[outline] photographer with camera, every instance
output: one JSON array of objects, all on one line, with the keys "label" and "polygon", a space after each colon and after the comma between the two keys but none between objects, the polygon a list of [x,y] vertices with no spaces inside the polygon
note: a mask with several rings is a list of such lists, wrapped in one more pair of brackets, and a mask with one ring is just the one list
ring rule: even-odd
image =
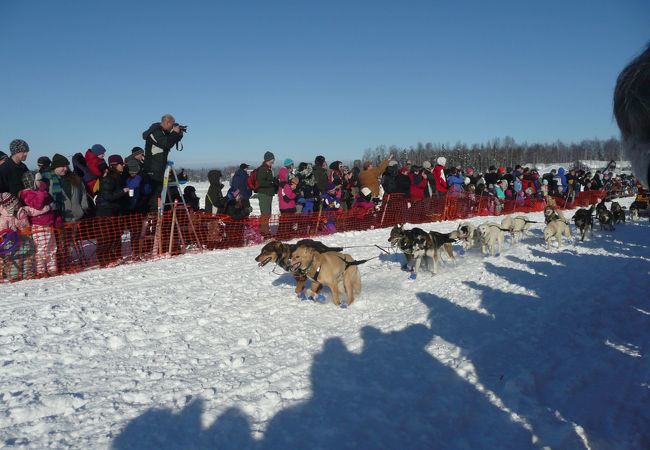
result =
[{"label": "photographer with camera", "polygon": [[172,148],[180,142],[184,134],[188,130],[186,126],[179,125],[175,120],[173,116],[168,113],[161,117],[161,122],[154,123],[142,134],[145,141],[145,149],[144,172],[149,179],[152,187],[152,192],[149,202],[149,211],[156,211],[158,207],[157,200],[160,196],[162,191],[164,174],[168,160],[168,154]]}]

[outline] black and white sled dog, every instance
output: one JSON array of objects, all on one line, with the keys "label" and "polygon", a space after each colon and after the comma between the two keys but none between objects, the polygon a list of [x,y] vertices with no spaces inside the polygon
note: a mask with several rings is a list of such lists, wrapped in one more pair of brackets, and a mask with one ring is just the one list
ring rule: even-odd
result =
[{"label": "black and white sled dog", "polygon": [[451,246],[455,239],[451,238],[449,234],[445,234],[433,231],[428,233],[417,227],[405,230],[402,225],[396,225],[391,231],[390,236],[388,240],[392,246],[397,246],[406,256],[407,264],[406,268],[410,268],[414,271],[409,278],[416,279],[423,258],[427,267],[429,267],[429,259],[433,260],[432,270],[433,274],[437,274],[437,268],[440,258],[440,249],[444,247],[450,257],[454,258],[453,250]]},{"label": "black and white sled dog", "polygon": [[458,225],[458,229],[450,233],[449,237],[458,240],[462,241],[463,250],[467,251],[471,248],[480,244],[478,237],[479,237],[476,228],[472,223],[468,222],[464,222]]},{"label": "black and white sled dog", "polygon": [[574,222],[576,227],[579,231],[581,235],[581,241],[583,241],[587,231],[592,232],[593,230],[593,218],[592,216],[596,205],[592,205],[588,210],[583,208],[579,209],[574,215],[572,219]]}]

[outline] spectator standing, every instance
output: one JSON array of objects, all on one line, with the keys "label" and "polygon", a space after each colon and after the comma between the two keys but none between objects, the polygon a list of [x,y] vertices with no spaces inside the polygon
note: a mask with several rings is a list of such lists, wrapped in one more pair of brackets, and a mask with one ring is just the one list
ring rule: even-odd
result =
[{"label": "spectator standing", "polygon": [[122,229],[120,223],[114,218],[124,213],[128,199],[129,188],[124,186],[122,175],[124,168],[124,161],[120,155],[111,155],[108,159],[109,167],[100,181],[100,187],[97,195],[96,206],[96,213],[99,219],[99,231],[97,239],[97,259],[100,267],[105,267],[119,259],[121,255],[121,235]]},{"label": "spectator standing", "polygon": [[125,163],[128,167],[130,161],[136,161],[139,167],[139,172],[142,172],[144,169],[144,164],[145,154],[144,149],[138,146],[134,146],[131,151],[131,154],[125,158]]},{"label": "spectator standing", "polygon": [[195,187],[190,185],[184,187],[183,194],[183,198],[187,206],[193,211],[200,211],[200,198],[197,196]]},{"label": "spectator standing", "polygon": [[58,255],[57,264],[59,271],[66,271],[69,267],[70,247],[77,248],[77,253],[81,255],[81,249],[77,247],[79,229],[79,221],[90,213],[92,206],[86,188],[82,179],[69,169],[69,162],[67,158],[59,154],[55,154],[52,158],[49,171],[43,174],[43,179],[48,181],[49,192],[53,199],[52,207],[63,220],[63,224],[57,224],[56,234]]},{"label": "spectator standing", "polygon": [[222,192],[224,185],[221,181],[222,173],[218,170],[212,170],[208,172],[208,178],[210,185],[205,200],[205,211],[211,214],[221,214],[225,213],[226,201]]},{"label": "spectator standing", "polygon": [[363,165],[364,170],[359,173],[359,184],[360,188],[366,187],[370,189],[372,194],[373,198],[379,198],[380,194],[380,188],[379,179],[381,175],[386,169],[390,161],[393,157],[392,153],[391,155],[376,167],[375,168],[371,161],[365,161]]},{"label": "spectator standing", "polygon": [[411,170],[408,175],[410,182],[410,192],[409,190],[410,198],[414,201],[421,200],[425,198],[425,192],[427,184],[427,178],[423,175],[420,167],[415,165],[411,165]]},{"label": "spectator standing", "polygon": [[264,155],[264,161],[257,170],[257,180],[259,187],[257,191],[260,208],[260,232],[265,238],[271,235],[269,227],[269,221],[272,209],[272,200],[278,187],[277,180],[274,175],[272,169],[275,159],[273,152],[267,151]]},{"label": "spectator standing", "polygon": [[326,161],[324,156],[318,155],[315,159],[313,169],[313,173],[315,180],[315,184],[319,191],[322,193],[326,192],[326,188],[328,181],[328,177]]},{"label": "spectator standing", "polygon": [[296,207],[296,200],[299,181],[298,177],[292,177],[289,182],[278,188],[278,195],[280,210],[279,228],[278,233],[281,238],[288,238],[292,225],[292,220],[295,219]]},{"label": "spectator standing", "polygon": [[435,186],[436,192],[441,194],[447,192],[448,190],[447,182],[444,171],[446,163],[446,158],[441,156],[437,158],[436,163],[437,163],[433,170],[433,175],[435,182]]},{"label": "spectator standing", "polygon": [[448,177],[447,176],[448,192],[458,193],[463,191],[464,181],[464,177],[460,174],[456,168],[452,168]]},{"label": "spectator standing", "polygon": [[168,161],[168,155],[172,148],[182,140],[184,131],[175,121],[174,117],[170,114],[166,114],[162,117],[160,122],[153,123],[142,135],[145,141],[144,174],[149,178],[152,188],[152,194],[149,200],[149,211],[155,211],[158,209],[158,200],[162,193],[164,174]]},{"label": "spectator standing", "polygon": [[236,189],[243,198],[248,199],[251,197],[252,193],[248,185],[248,180],[249,176],[247,170],[250,166],[246,163],[242,163],[232,176],[230,184],[231,188],[229,189]]},{"label": "spectator standing", "polygon": [[0,166],[0,193],[4,192],[8,192],[15,196],[23,189],[23,174],[29,170],[24,163],[27,158],[29,150],[28,144],[24,140],[16,139],[10,142],[10,158],[4,158],[4,162]]},{"label": "spectator standing", "polygon": [[96,195],[99,189],[99,179],[103,176],[106,167],[105,158],[106,149],[101,144],[96,144],[87,150],[84,157],[85,165],[87,169],[86,174],[88,176],[83,178],[88,192],[93,198]]},{"label": "spectator standing", "polygon": [[53,229],[57,216],[50,206],[53,200],[47,189],[47,182],[42,180],[37,182],[37,189],[28,188],[20,191],[19,198],[24,205],[31,225],[31,236],[34,243],[35,259],[35,271],[37,276],[54,275],[57,273],[56,255],[57,248],[55,235]]},{"label": "spectator standing", "polygon": [[425,198],[432,197],[436,192],[436,187],[435,178],[432,172],[432,167],[431,162],[427,160],[422,163],[422,170],[423,176],[427,177],[427,185],[425,191]]}]

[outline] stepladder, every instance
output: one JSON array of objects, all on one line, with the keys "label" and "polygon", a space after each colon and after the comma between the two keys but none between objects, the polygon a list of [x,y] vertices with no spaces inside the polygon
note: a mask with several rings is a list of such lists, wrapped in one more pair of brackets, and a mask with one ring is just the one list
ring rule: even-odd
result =
[{"label": "stepladder", "polygon": [[191,248],[203,248],[194,224],[192,213],[180,190],[180,183],[176,172],[174,168],[173,163],[169,162],[164,172],[163,185],[158,205],[157,217],[155,223],[154,244],[151,253],[156,256],[165,254],[182,253]]}]

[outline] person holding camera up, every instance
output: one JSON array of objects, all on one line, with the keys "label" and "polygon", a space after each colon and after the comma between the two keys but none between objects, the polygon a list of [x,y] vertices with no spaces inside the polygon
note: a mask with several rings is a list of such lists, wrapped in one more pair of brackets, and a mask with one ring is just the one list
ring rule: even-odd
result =
[{"label": "person holding camera up", "polygon": [[176,123],[174,117],[168,113],[161,117],[161,122],[154,123],[142,134],[145,141],[145,149],[144,172],[149,179],[152,187],[152,192],[149,202],[149,211],[156,211],[158,207],[157,199],[161,196],[164,174],[168,160],[168,155],[173,146],[180,142],[187,128]]}]

